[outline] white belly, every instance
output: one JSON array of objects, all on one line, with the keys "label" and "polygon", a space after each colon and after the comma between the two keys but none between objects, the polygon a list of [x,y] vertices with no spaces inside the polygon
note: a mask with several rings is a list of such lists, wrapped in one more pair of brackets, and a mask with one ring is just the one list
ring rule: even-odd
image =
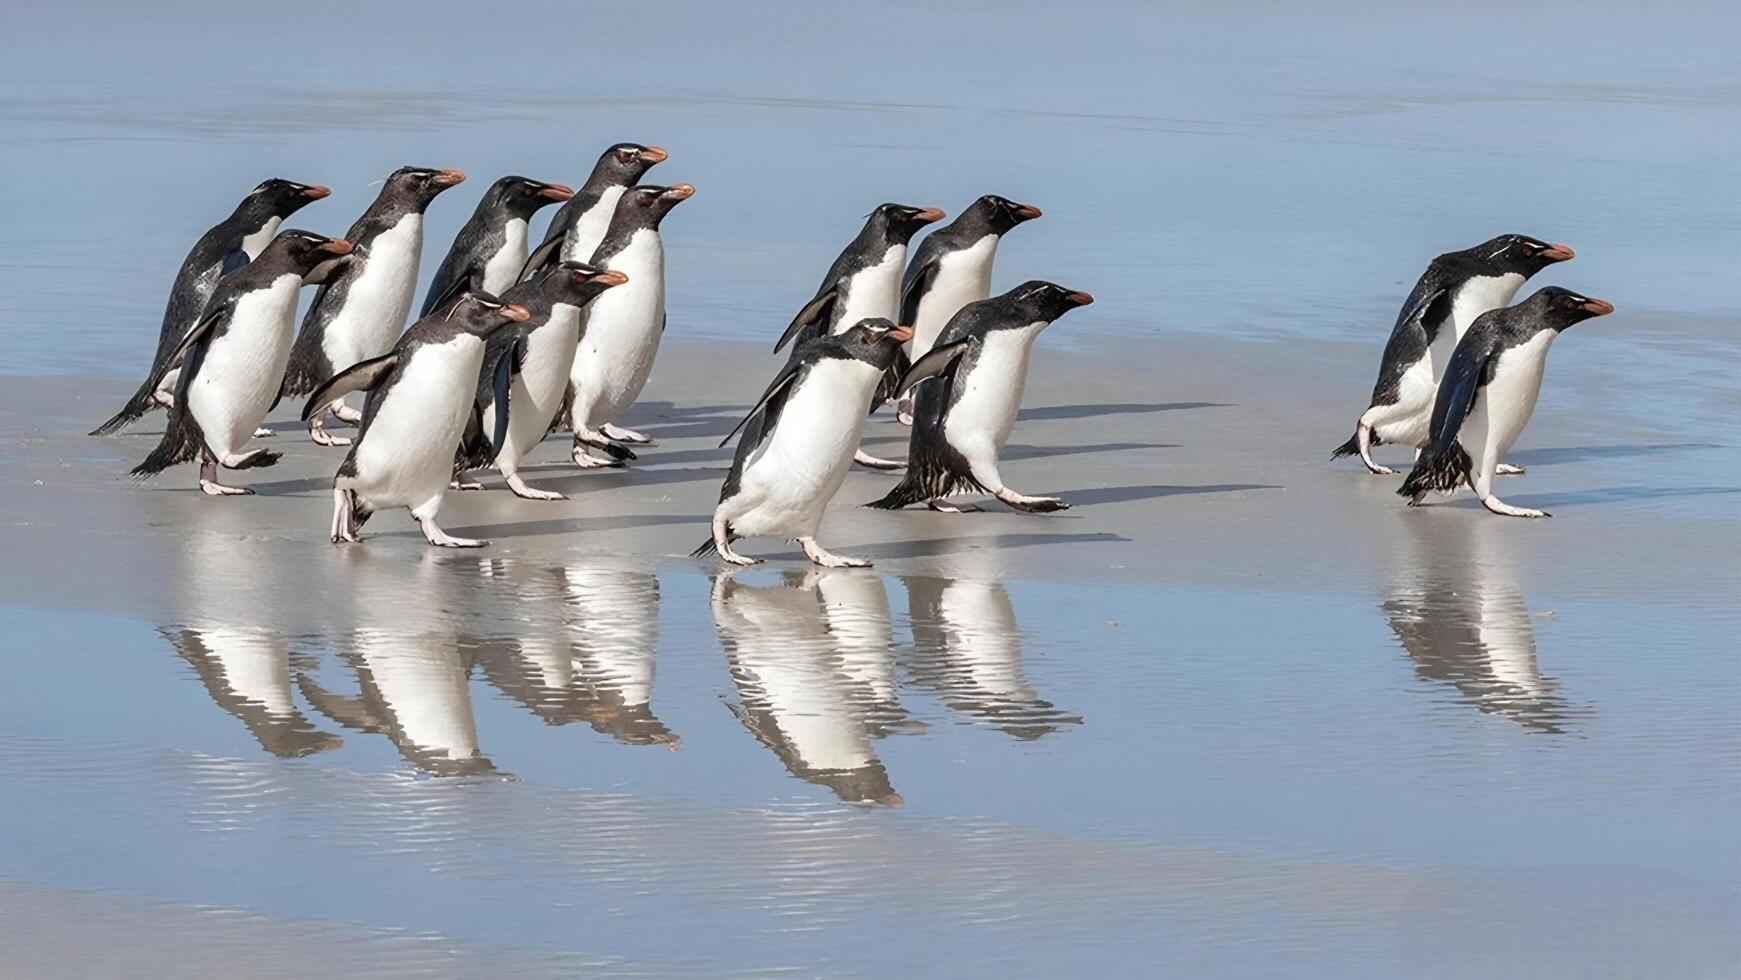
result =
[{"label": "white belly", "polygon": [[609,259],[609,266],[628,275],[628,283],[605,291],[587,308],[585,332],[573,363],[571,379],[575,392],[575,414],[583,426],[594,429],[616,420],[635,402],[650,375],[662,334],[664,320],[663,251],[658,232],[645,230],[636,233],[624,250]]},{"label": "white belly", "polygon": [[781,413],[776,427],[748,460],[741,475],[739,493],[720,506],[739,536],[803,537],[815,535],[827,505],[842,484],[864,429],[871,395],[881,373],[862,361],[832,358],[813,365]]},{"label": "white belly", "polygon": [[1557,334],[1554,330],[1544,330],[1524,344],[1509,349],[1499,355],[1492,381],[1482,388],[1471,411],[1458,432],[1458,441],[1470,455],[1476,474],[1491,474],[1495,466],[1511,448],[1528,423],[1539,395],[1548,350]]},{"label": "white belly", "polygon": [[224,336],[210,342],[199,372],[188,388],[188,407],[205,437],[206,447],[220,459],[241,449],[269,411],[278,394],[294,339],[296,300],[302,279],[295,275],[284,275],[275,280],[270,288],[250,293],[238,301]]},{"label": "white belly", "polygon": [[949,410],[944,423],[945,437],[950,444],[966,452],[967,448],[1000,450],[1011,432],[1023,397],[1032,344],[1047,324],[1038,323],[1020,328],[993,330],[986,337],[977,362],[964,377],[957,376],[956,384],[963,386],[961,396]]},{"label": "white belly", "polygon": [[487,292],[498,295],[516,282],[528,256],[528,227],[525,219],[514,217],[506,223],[504,244],[485,264],[482,287]]},{"label": "white belly", "polygon": [[393,228],[373,239],[362,272],[348,287],[342,311],[328,323],[322,338],[323,351],[336,372],[364,360],[385,355],[397,340],[413,305],[422,245],[422,214],[410,214],[402,218]]},{"label": "white belly", "polygon": [[373,511],[402,506],[416,508],[444,493],[450,479],[454,456],[470,413],[483,354],[483,342],[468,333],[442,344],[417,347],[401,377],[377,404],[366,434],[355,449],[357,475],[339,483],[355,490]]},{"label": "white belly", "polygon": [[[526,340],[527,347],[521,373],[514,378],[510,399],[508,435],[498,459],[512,466],[532,451],[543,440],[565,396],[576,351],[581,309],[568,304],[556,304],[547,322],[534,330]],[[496,408],[493,404],[484,414],[484,431],[493,432]]]},{"label": "white belly", "polygon": [[1465,283],[1458,292],[1452,308],[1452,319],[1454,327],[1453,343],[1461,338],[1480,315],[1491,310],[1509,306],[1525,280],[1520,273],[1508,273],[1503,275],[1475,277]]},{"label": "white belly", "polygon": [[907,345],[908,356],[915,360],[929,351],[950,319],[965,305],[989,297],[993,264],[1000,236],[987,235],[967,249],[952,253],[942,258],[932,287],[921,300],[915,313],[913,327],[914,335]]},{"label": "white belly", "polygon": [[905,244],[889,247],[877,264],[850,277],[839,314],[830,331],[838,335],[866,318],[881,318],[894,319],[899,315],[900,278],[907,251]]},{"label": "white belly", "polygon": [[562,261],[590,262],[606,233],[617,205],[626,188],[612,185],[603,191],[598,202],[583,214],[566,235],[562,246],[561,257]]},{"label": "white belly", "polygon": [[207,627],[197,631],[200,641],[221,670],[231,692],[250,703],[259,705],[276,718],[296,718],[299,713],[292,695],[288,646],[282,633],[264,628],[225,625]]}]

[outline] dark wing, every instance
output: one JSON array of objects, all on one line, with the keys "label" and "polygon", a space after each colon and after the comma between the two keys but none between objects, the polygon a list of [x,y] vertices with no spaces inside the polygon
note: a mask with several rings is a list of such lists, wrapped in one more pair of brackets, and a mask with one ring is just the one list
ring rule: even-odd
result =
[{"label": "dark wing", "polygon": [[396,350],[383,356],[361,362],[342,371],[316,389],[304,407],[301,417],[305,422],[319,411],[350,392],[375,388],[399,362],[400,353]]},{"label": "dark wing", "polygon": [[1475,402],[1480,386],[1488,376],[1490,363],[1495,356],[1496,340],[1490,333],[1470,333],[1455,351],[1437,393],[1430,425],[1431,454],[1443,459],[1455,444],[1461,426]]},{"label": "dark wing", "polygon": [[527,281],[546,268],[554,265],[560,260],[560,252],[567,231],[557,223],[553,222],[543,242],[530,253],[516,281]]},{"label": "dark wing", "polygon": [[807,328],[827,322],[831,314],[833,305],[838,296],[838,285],[831,285],[826,289],[820,292],[799,311],[773,348],[777,353]]},{"label": "dark wing", "polygon": [[208,341],[218,327],[227,322],[234,310],[235,303],[233,295],[219,300],[204,311],[200,318],[172,351],[168,359],[158,368],[149,385],[154,390],[160,384],[170,365],[182,361],[182,372],[178,379],[178,386],[184,387],[196,373]]},{"label": "dark wing", "polygon": [[491,444],[495,452],[499,453],[503,447],[508,425],[511,385],[519,357],[518,350],[523,342],[517,340],[513,348],[498,359],[493,375],[494,421]]},{"label": "dark wing", "polygon": [[239,247],[230,251],[224,259],[220,268],[220,278],[248,264],[250,260],[246,252]]},{"label": "dark wing", "polygon": [[[719,444],[721,448],[729,443],[745,426],[764,412],[770,404],[785,393],[806,363],[800,359],[794,358],[788,360],[757,402],[748,413]],[[765,423],[760,430],[766,432],[771,426]],[[775,408],[771,416],[777,417],[779,408]]]},{"label": "dark wing", "polygon": [[1431,287],[1424,282],[1414,291],[1400,313],[1384,351],[1380,374],[1373,391],[1371,404],[1392,403],[1397,399],[1400,381],[1406,370],[1426,355],[1433,338],[1427,325],[1436,325],[1449,315],[1452,297],[1444,286]]},{"label": "dark wing", "polygon": [[899,324],[914,325],[920,301],[935,281],[940,267],[940,261],[926,261],[924,265],[917,268],[909,268],[901,296]]},{"label": "dark wing", "polygon": [[971,338],[965,338],[934,348],[923,356],[909,368],[903,376],[898,387],[900,391],[906,391],[922,380],[943,373],[966,351]]},{"label": "dark wing", "polygon": [[454,274],[448,263],[444,262],[437,272],[428,290],[419,318],[430,316],[434,312],[445,309],[451,302],[468,292],[476,291],[473,286],[473,276],[469,270],[461,274]]}]

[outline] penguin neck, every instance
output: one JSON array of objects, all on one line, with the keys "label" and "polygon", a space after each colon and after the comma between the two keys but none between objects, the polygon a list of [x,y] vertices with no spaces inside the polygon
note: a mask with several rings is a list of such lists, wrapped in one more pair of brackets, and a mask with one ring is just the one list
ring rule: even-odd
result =
[{"label": "penguin neck", "polygon": [[1451,315],[1454,337],[1460,339],[1481,313],[1509,306],[1526,278],[1519,272],[1501,272],[1470,277],[1457,291],[1452,306]]},{"label": "penguin neck", "polygon": [[636,273],[626,267],[632,265],[645,272],[650,264],[662,267],[662,239],[656,226],[650,226],[644,222],[621,222],[614,225],[589,260],[591,264],[606,268],[618,268],[630,275],[630,283],[637,282]]},{"label": "penguin neck", "polygon": [[596,188],[587,186],[574,199],[580,203],[571,208],[572,222],[565,235],[562,258],[566,261],[588,261],[593,257],[606,237],[619,201],[627,188],[621,184],[607,182]]},{"label": "penguin neck", "polygon": [[243,236],[240,247],[250,261],[256,259],[276,234],[284,219],[277,215],[269,215],[251,231],[246,232]]}]

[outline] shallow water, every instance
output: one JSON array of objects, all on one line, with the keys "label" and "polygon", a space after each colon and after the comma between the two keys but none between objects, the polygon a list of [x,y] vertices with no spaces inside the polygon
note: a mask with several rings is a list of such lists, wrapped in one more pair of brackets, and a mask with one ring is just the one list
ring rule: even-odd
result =
[{"label": "shallow water", "polygon": [[[116,492],[118,441],[68,440],[108,411],[9,399],[5,543],[31,567],[0,605],[0,904],[0,972],[45,973],[128,939],[125,965],[239,974],[1049,974],[1091,972],[1275,975],[1727,975],[1741,962],[1741,782],[1734,517],[1741,195],[1729,164],[1741,149],[1735,12],[1698,5],[1468,5],[1434,16],[1348,3],[1311,15],[1268,8],[909,4],[811,10],[755,3],[582,13],[567,5],[222,7],[100,4],[0,11],[12,44],[1,66],[0,374],[130,379],[150,354],[168,281],[190,242],[262,176],[285,175],[335,188],[292,223],[341,230],[400,163],[459,166],[475,177],[430,209],[426,276],[489,178],[509,171],[574,183],[606,142],[643,139],[673,152],[651,176],[701,189],[668,222],[671,345],[775,337],[867,209],[889,198],[956,209],[991,190],[1047,210],[1001,246],[997,282],[1049,277],[1099,297],[1041,342],[1119,360],[1136,337],[1217,350],[1216,371],[1163,390],[1119,379],[1025,413],[1011,460],[1068,457],[1076,533],[980,532],[969,548],[874,540],[863,551],[902,570],[816,573],[794,565],[727,576],[649,554],[425,553],[392,535],[336,553],[308,526],[258,527],[250,509],[200,510],[199,533],[128,536],[193,524],[185,495]],[[1548,277],[1618,304],[1556,348],[1537,426],[1515,456],[1539,474],[1509,499],[1569,515],[1529,530],[1485,519],[1446,535],[1468,501],[1392,524],[1388,489],[1326,477],[1319,457],[1343,437],[1399,300],[1430,255],[1504,230],[1572,242],[1580,256]],[[696,442],[618,481],[643,495],[547,526],[653,531],[695,519],[657,507],[721,456]],[[1252,533],[1236,501],[1158,543],[1096,514],[1193,495],[1286,501],[1296,519]],[[656,373],[663,440],[724,434],[740,405],[705,404]],[[1097,568],[996,558],[1066,541],[1109,555]],[[1215,432],[1241,457],[1154,474]],[[1309,434],[1252,449],[1248,431],[1308,414]],[[1345,507],[1371,505],[1377,545],[1355,548]],[[272,480],[260,497],[319,496],[321,480]],[[1305,383],[1347,388],[1348,412],[1299,395]],[[1255,457],[1310,462],[1312,477],[1256,472]],[[76,485],[47,501],[38,474]],[[507,506],[525,536],[540,516]]]}]

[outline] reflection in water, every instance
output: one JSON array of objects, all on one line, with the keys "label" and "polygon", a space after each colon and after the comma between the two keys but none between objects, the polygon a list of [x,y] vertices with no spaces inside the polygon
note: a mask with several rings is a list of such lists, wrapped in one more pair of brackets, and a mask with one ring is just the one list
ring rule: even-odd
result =
[{"label": "reflection in water", "polygon": [[992,724],[1018,739],[1036,739],[1065,725],[1081,724],[1082,717],[1066,714],[1038,695],[1025,675],[1020,631],[1007,590],[998,582],[919,577],[905,577],[914,647],[910,673],[915,681],[937,691],[950,708]]},{"label": "reflection in water", "polygon": [[728,572],[713,579],[712,612],[740,700],[731,708],[746,728],[773,752],[794,776],[829,788],[845,802],[902,803],[872,746],[872,715],[886,713],[893,704],[892,646],[889,641],[887,603],[880,577],[868,571],[815,570],[785,573],[781,584],[763,587],[742,586]]},{"label": "reflection in water", "polygon": [[596,731],[631,745],[663,744],[675,751],[680,738],[655,716],[651,707],[659,600],[658,581],[650,574],[579,566],[541,567],[512,563],[504,571],[527,624],[517,636],[483,640],[477,645],[476,656],[491,684],[552,726],[584,721]]},{"label": "reflection in water", "polygon": [[1453,685],[1467,701],[1483,712],[1502,714],[1533,731],[1559,733],[1573,715],[1557,692],[1557,682],[1539,673],[1535,639],[1529,612],[1493,521],[1480,521],[1454,535],[1436,534],[1428,522],[1410,521],[1411,532],[1405,552],[1406,567],[1396,576],[1382,609],[1413,662],[1420,679]]}]

